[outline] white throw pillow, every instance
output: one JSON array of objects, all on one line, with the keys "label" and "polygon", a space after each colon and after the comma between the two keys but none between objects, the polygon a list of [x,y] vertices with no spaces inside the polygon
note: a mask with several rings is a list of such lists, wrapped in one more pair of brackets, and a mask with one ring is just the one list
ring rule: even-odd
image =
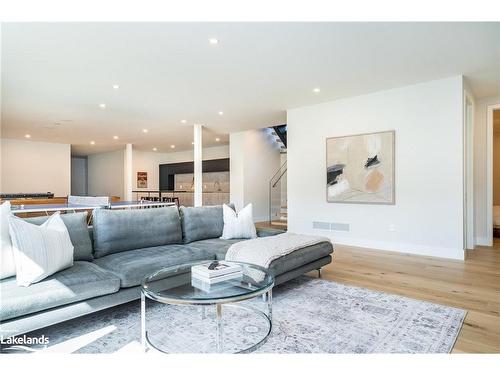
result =
[{"label": "white throw pillow", "polygon": [[11,238],[9,232],[9,216],[11,216],[11,206],[9,201],[2,203],[0,209],[0,235],[1,239],[0,258],[0,279],[2,279],[16,275],[16,270],[13,251]]},{"label": "white throw pillow", "polygon": [[74,248],[70,239],[68,231],[58,211],[41,225],[34,225],[12,215],[9,219],[10,234],[12,239],[14,256],[16,265],[16,278],[18,286],[27,286],[40,281],[56,272],[69,267],[73,266],[73,256]]},{"label": "white throw pillow", "polygon": [[221,239],[246,239],[257,238],[256,229],[253,220],[253,215],[252,204],[250,203],[237,214],[232,208],[225,204],[223,206],[223,215],[224,225]]}]

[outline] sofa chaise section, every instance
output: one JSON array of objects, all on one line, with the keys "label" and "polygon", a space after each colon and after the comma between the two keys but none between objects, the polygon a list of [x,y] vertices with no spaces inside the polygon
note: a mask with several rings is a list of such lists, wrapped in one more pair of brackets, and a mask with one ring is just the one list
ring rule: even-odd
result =
[{"label": "sofa chaise section", "polygon": [[[331,242],[326,241],[314,245],[305,247],[272,261],[269,268],[275,276],[275,285],[282,283],[300,275],[314,270],[318,270],[325,265],[329,264],[332,260],[333,247]],[[189,243],[189,246],[203,250],[214,255],[216,260],[224,260],[227,252],[231,245],[244,240],[238,239],[227,240],[218,238],[213,238]],[[259,231],[259,237],[263,237],[270,235],[275,235],[284,232],[271,230],[272,231]]]}]

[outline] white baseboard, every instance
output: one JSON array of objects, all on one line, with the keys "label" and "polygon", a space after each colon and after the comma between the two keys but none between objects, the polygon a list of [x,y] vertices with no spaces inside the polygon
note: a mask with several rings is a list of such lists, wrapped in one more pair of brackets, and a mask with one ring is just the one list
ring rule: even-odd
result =
[{"label": "white baseboard", "polygon": [[315,233],[324,235],[332,239],[332,242],[335,244],[373,249],[408,254],[458,260],[465,260],[465,253],[463,249],[457,248],[450,248],[435,246],[422,245],[407,243],[398,243],[382,241],[374,241],[370,240],[356,239],[334,235],[329,231],[323,231],[319,230]]},{"label": "white baseboard", "polygon": [[489,243],[489,239],[486,237],[477,237],[475,243],[476,245],[481,246],[493,246],[491,245],[493,244]]}]

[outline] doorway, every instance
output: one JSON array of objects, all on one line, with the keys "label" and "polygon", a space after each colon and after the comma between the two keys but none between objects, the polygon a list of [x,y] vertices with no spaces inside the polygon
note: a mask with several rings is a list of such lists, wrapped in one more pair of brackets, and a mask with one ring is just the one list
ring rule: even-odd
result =
[{"label": "doorway", "polygon": [[88,192],[88,162],[86,156],[71,156],[71,195],[83,196],[87,196]]},{"label": "doorway", "polygon": [[488,130],[491,135],[490,141],[491,149],[491,158],[492,162],[488,172],[491,174],[488,188],[492,190],[488,192],[489,200],[488,205],[489,213],[488,232],[491,237],[490,243],[492,246],[494,237],[500,238],[500,105],[488,106]]}]

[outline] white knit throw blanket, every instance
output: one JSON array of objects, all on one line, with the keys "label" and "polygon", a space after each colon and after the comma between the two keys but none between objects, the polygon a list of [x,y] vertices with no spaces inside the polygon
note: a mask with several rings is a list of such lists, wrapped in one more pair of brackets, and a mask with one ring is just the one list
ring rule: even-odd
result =
[{"label": "white knit throw blanket", "polygon": [[239,242],[232,245],[228,250],[226,254],[225,259],[229,261],[235,261],[249,263],[268,268],[272,261],[291,253],[296,250],[323,242],[331,242],[327,237],[306,235],[286,232],[278,235],[257,238]]}]

